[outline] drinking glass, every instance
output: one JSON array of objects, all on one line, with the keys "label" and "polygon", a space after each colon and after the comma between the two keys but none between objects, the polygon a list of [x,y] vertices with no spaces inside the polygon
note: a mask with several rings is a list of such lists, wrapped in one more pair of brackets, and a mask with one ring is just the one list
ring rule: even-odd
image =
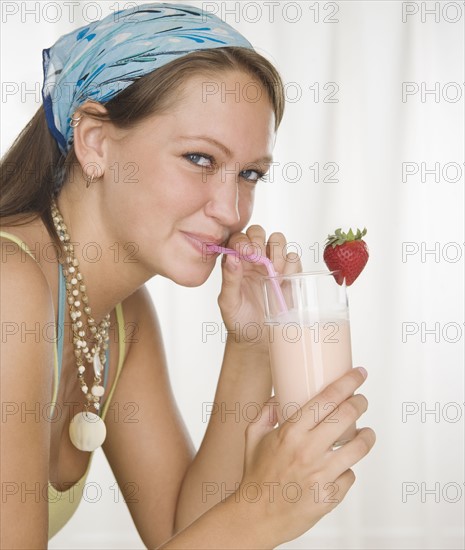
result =
[{"label": "drinking glass", "polygon": [[[321,271],[273,277],[264,277],[262,286],[265,300],[265,323],[267,327],[273,386],[278,403],[277,412],[279,425],[287,420],[301,407],[327,386],[352,368],[349,308],[345,283],[339,286],[334,277],[335,272]],[[338,422],[336,403],[320,404],[321,410],[314,410],[318,422],[326,415],[325,422]],[[355,423],[341,435],[333,446],[340,446],[355,436],[356,429]],[[282,292],[281,296],[275,291],[278,284]]]}]

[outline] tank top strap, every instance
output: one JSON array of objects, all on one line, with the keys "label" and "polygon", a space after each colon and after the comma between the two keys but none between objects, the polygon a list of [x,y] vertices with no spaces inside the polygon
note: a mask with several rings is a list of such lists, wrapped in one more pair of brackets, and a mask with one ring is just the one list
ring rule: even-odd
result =
[{"label": "tank top strap", "polygon": [[14,242],[25,252],[29,255],[37,262],[37,260],[32,252],[24,241],[17,236],[8,232],[2,231],[0,229],[0,237],[2,237],[10,240]]},{"label": "tank top strap", "polygon": [[58,317],[57,322],[58,326],[57,337],[58,370],[58,386],[61,376],[61,372],[62,366],[64,334],[64,322],[65,300],[65,280],[61,263],[58,261],[58,278],[59,282],[58,303]]},{"label": "tank top strap", "polygon": [[116,374],[115,379],[109,394],[104,403],[102,410],[101,418],[104,419],[110,405],[112,397],[118,382],[120,376],[124,361],[125,357],[125,335],[124,318],[122,304],[118,303],[115,308],[118,328],[118,362]]}]

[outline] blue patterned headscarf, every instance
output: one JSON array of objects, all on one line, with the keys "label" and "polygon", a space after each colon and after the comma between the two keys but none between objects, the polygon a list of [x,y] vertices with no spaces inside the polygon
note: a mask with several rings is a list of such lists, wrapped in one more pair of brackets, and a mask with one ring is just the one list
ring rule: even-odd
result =
[{"label": "blue patterned headscarf", "polygon": [[93,22],[63,36],[50,48],[43,51],[44,81],[42,92],[47,123],[63,155],[67,154],[73,142],[73,129],[70,125],[71,117],[78,107],[90,99],[104,104],[141,77],[168,63],[193,51],[232,46],[253,49],[252,45],[237,31],[217,17],[198,8],[180,4],[152,3],[113,13],[99,21]]}]

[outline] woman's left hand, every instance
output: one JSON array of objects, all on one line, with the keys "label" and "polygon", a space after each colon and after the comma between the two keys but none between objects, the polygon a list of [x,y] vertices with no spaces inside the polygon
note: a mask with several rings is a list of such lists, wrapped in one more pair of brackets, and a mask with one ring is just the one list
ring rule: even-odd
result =
[{"label": "woman's left hand", "polygon": [[[231,255],[224,255],[222,266],[222,287],[218,302],[225,325],[233,341],[239,344],[258,346],[266,346],[266,328],[264,324],[264,317],[263,292],[261,286],[261,278],[267,275],[266,266],[247,260],[240,259]],[[243,233],[235,233],[230,237],[227,247],[252,257],[265,256],[271,260],[277,274],[284,275],[301,272],[302,268],[300,259],[295,252],[286,253],[286,239],[282,233],[272,233],[267,242],[265,230],[261,226],[252,225]]]}]

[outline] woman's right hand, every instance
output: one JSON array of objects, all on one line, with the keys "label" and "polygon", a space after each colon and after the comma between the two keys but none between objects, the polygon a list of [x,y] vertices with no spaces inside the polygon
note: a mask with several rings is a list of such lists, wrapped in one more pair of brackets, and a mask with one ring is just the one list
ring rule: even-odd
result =
[{"label": "woman's right hand", "polygon": [[[278,428],[274,428],[277,420],[272,400],[266,403],[257,419],[249,425],[246,431],[246,441],[244,475],[238,490],[231,496],[236,502],[251,503],[247,508],[258,529],[262,529],[265,537],[274,546],[293,539],[303,534],[340,503],[354,482],[356,477],[350,468],[368,453],[375,442],[375,433],[369,428],[359,429],[355,438],[333,452],[332,445],[367,409],[368,403],[363,394],[353,395],[355,390],[365,381],[365,371],[357,368],[352,370],[330,385],[307,403]],[[326,404],[336,404],[336,408]]]}]

